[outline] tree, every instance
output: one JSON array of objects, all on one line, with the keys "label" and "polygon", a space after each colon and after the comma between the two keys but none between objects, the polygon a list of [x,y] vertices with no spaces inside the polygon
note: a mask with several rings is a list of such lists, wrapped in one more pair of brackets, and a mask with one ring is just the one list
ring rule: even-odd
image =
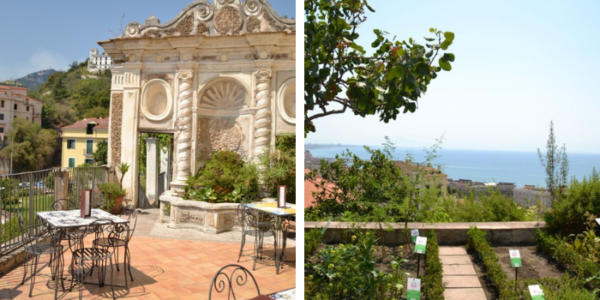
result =
[{"label": "tree", "polygon": [[371,45],[373,54],[367,54],[366,49],[355,42],[359,36],[355,29],[366,20],[365,9],[373,10],[365,0],[305,0],[305,6],[305,110],[305,135],[316,130],[313,120],[327,116],[342,113],[349,109],[357,116],[379,115],[381,121],[388,122],[396,117],[403,108],[403,113],[414,112],[417,108],[417,100],[426,91],[429,84],[441,70],[451,71],[451,63],[455,58],[452,53],[443,53],[453,42],[454,34],[431,28],[432,37],[424,37],[427,42],[424,47],[411,38],[407,41],[388,40],[386,31],[375,29],[376,39]]},{"label": "tree", "polygon": [[15,118],[11,125],[11,129],[8,133],[8,140],[12,142],[0,151],[0,157],[6,160],[10,160],[12,151],[13,169],[17,171],[30,171],[40,169],[48,165],[48,160],[54,153],[57,142],[57,135],[55,131],[50,129],[42,129],[40,125],[28,121],[22,118]]},{"label": "tree", "polygon": [[93,154],[93,158],[95,163],[99,165],[103,165],[107,163],[107,156],[108,144],[106,140],[103,140],[97,144],[97,146],[96,150]]},{"label": "tree", "polygon": [[553,121],[550,122],[550,131],[547,143],[545,157],[538,147],[538,156],[542,165],[545,169],[546,175],[546,186],[551,196],[552,201],[555,201],[562,190],[567,185],[568,171],[568,158],[565,143],[560,150],[555,141]]}]

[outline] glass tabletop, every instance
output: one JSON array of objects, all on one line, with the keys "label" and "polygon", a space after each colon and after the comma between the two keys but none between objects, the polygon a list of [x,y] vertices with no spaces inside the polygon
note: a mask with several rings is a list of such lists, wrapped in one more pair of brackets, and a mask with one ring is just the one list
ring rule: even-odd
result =
[{"label": "glass tabletop", "polygon": [[77,210],[52,211],[36,212],[39,218],[47,222],[52,226],[56,228],[76,227],[88,225],[99,219],[107,219],[111,220],[115,223],[125,223],[129,222],[129,220],[118,217],[100,209],[91,209],[91,216],[86,218],[81,218],[81,212],[78,208]]},{"label": "glass tabletop", "polygon": [[246,204],[247,207],[268,213],[281,216],[290,216],[296,214],[296,205],[291,203],[286,203],[286,208],[278,208],[276,202],[270,202],[266,203],[256,203]]}]

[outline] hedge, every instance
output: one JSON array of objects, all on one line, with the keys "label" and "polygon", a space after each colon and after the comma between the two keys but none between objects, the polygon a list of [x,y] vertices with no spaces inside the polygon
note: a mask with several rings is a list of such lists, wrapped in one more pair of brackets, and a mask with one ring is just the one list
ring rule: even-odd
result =
[{"label": "hedge", "polygon": [[443,300],[444,288],[442,278],[443,269],[441,260],[439,258],[439,247],[436,234],[434,230],[431,230],[426,234],[427,238],[427,246],[426,257],[425,274],[423,277],[423,288],[428,300]]}]

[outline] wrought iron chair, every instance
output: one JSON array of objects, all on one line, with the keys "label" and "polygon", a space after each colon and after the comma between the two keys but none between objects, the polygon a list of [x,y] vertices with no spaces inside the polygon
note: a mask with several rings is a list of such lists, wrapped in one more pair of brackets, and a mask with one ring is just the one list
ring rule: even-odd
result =
[{"label": "wrought iron chair", "polygon": [[238,217],[242,231],[242,237],[238,261],[239,262],[241,258],[247,235],[252,236],[255,238],[253,254],[254,252],[254,258],[253,270],[255,270],[256,263],[258,259],[262,259],[261,253],[263,246],[264,237],[268,237],[273,236],[275,239],[275,226],[273,218],[269,216],[266,216],[246,206],[245,203],[241,203],[238,207]]},{"label": "wrought iron chair", "polygon": [[50,210],[55,211],[76,209],[77,208],[73,200],[67,199],[57,199],[52,202],[50,206]]},{"label": "wrought iron chair", "polygon": [[282,226],[283,236],[282,247],[281,264],[280,262],[282,269],[285,262],[285,254],[287,242],[287,239],[291,237],[293,233],[294,237],[295,237],[296,231],[296,223],[290,220],[287,220],[283,222]]},{"label": "wrought iron chair", "polygon": [[[54,298],[57,299],[58,295],[58,283],[60,280],[64,292],[64,281],[62,281],[64,265],[63,247],[60,243],[60,233],[56,230],[52,229],[48,224],[42,223],[36,218],[32,224],[27,225],[21,212],[17,211],[18,222],[20,233],[24,240],[24,248],[26,255],[24,266],[24,272],[21,284],[22,286],[25,282],[28,266],[29,265],[31,275],[29,297],[32,297],[32,293],[36,275],[40,255],[50,255],[50,260],[49,265],[51,269],[51,274],[55,284],[55,293]],[[45,239],[49,239],[49,242],[39,242]]]},{"label": "wrought iron chair", "polygon": [[137,222],[137,212],[135,206],[129,205],[122,209],[120,216],[126,216],[129,221],[129,225],[125,230],[116,232],[109,232],[108,237],[102,237],[93,241],[94,246],[101,247],[105,249],[112,248],[112,252],[116,254],[115,262],[117,267],[117,271],[120,271],[118,262],[119,260],[119,248],[124,247],[124,265],[125,287],[128,288],[127,277],[128,271],[132,282],[133,282],[133,278],[131,270],[131,254],[129,248],[129,243],[134,233]]},{"label": "wrought iron chair", "polygon": [[[234,284],[238,286],[243,286],[247,284],[250,278],[254,284],[256,288],[257,296],[261,294],[256,280],[249,270],[248,270],[242,266],[234,264],[230,264],[220,268],[213,278],[211,282],[208,299],[211,300],[212,296],[213,288],[218,294],[223,293],[227,289],[228,299],[232,299],[236,300],[236,297],[234,289]],[[227,272],[229,268],[231,271]]]},{"label": "wrought iron chair", "polygon": [[[69,246],[73,254],[73,257],[69,268],[73,275],[73,280],[70,288],[71,291],[76,280],[79,285],[79,298],[82,298],[83,283],[83,278],[89,273],[93,272],[94,267],[97,267],[99,284],[100,286],[104,285],[107,267],[107,263],[110,264],[111,288],[113,299],[116,299],[113,284],[113,268],[112,257],[113,253],[103,248],[94,246],[85,248],[84,239],[73,238],[69,237]],[[85,236],[94,234],[96,239],[102,238],[109,235],[127,230],[127,224],[116,224],[111,220],[103,219],[99,219],[87,226],[81,228]],[[90,262],[91,266],[89,271],[85,273],[85,263]],[[75,273],[75,265],[79,265],[80,272]]]}]

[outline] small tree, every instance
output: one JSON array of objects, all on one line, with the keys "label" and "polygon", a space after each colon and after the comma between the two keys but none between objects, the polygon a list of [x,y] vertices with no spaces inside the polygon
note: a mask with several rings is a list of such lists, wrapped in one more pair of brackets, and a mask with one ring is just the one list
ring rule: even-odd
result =
[{"label": "small tree", "polygon": [[97,145],[96,151],[93,153],[93,157],[94,161],[97,165],[103,165],[107,163],[108,144],[106,140],[100,141]]},{"label": "small tree", "polygon": [[46,166],[49,158],[51,158],[55,151],[57,134],[54,130],[46,129],[42,129],[40,125],[26,120],[23,118],[15,118],[11,124],[11,129],[8,133],[8,140],[12,142],[0,151],[0,157],[6,160],[10,160],[12,156],[14,171],[31,171],[41,169]]},{"label": "small tree", "polygon": [[565,144],[560,150],[558,147],[555,139],[553,122],[551,120],[550,127],[550,131],[547,143],[545,157],[538,147],[538,156],[542,165],[545,169],[546,175],[546,186],[551,196],[552,202],[556,200],[564,187],[567,185],[568,169],[568,158]]}]

